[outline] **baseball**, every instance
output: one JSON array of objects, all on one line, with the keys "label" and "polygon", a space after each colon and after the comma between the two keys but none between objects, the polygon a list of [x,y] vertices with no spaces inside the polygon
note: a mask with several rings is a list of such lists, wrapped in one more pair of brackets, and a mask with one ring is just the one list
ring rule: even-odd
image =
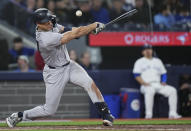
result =
[{"label": "baseball", "polygon": [[82,11],[81,10],[77,10],[76,12],[76,16],[80,17],[81,15],[82,17]]}]

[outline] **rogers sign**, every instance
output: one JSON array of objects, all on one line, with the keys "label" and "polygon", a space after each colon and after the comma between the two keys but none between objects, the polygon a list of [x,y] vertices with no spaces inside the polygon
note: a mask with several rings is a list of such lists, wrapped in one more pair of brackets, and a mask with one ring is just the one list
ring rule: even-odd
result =
[{"label": "rogers sign", "polygon": [[160,43],[169,43],[170,39],[168,35],[156,35],[152,36],[143,34],[145,35],[133,35],[129,33],[130,34],[125,35],[124,39],[126,43],[126,44],[130,45],[134,43],[151,43],[155,44]]},{"label": "rogers sign", "polygon": [[103,32],[96,36],[92,35],[90,35],[89,40],[90,46],[139,46],[144,44],[147,43],[158,46],[191,46],[191,33],[185,32],[152,32],[154,33],[146,32]]}]

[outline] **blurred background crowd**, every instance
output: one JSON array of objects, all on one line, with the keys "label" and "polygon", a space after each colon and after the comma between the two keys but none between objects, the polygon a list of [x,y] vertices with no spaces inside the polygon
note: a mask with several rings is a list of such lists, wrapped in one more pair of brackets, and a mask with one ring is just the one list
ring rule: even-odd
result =
[{"label": "blurred background crowd", "polygon": [[[8,49],[8,45],[6,41],[5,40],[1,40],[2,43],[0,47],[1,47],[0,52],[1,50],[0,61],[2,61],[2,63],[0,65],[0,70],[11,70],[17,72],[30,72],[39,71],[43,70],[44,66],[44,62],[41,56],[39,51],[37,51],[33,48],[27,47],[24,46],[23,41],[21,37],[15,37],[12,42],[13,46],[12,48]],[[92,66],[90,58],[90,53],[87,51],[83,52],[80,56],[78,59],[78,57],[75,50],[74,51],[73,49],[69,51],[70,58],[78,63],[86,70],[91,70],[96,68],[96,66]],[[32,69],[30,68],[31,66],[32,68]],[[28,63],[31,62],[30,64]]]},{"label": "blurred background crowd", "polygon": [[[190,4],[191,6],[190,0],[159,0],[161,1],[155,0],[14,0],[8,1],[7,0],[0,6],[1,13],[0,17],[5,20],[10,24],[15,26],[21,29],[30,34],[34,35],[34,25],[32,21],[32,14],[35,9],[45,7],[54,13],[57,17],[58,23],[65,25],[75,26],[84,25],[93,22],[97,21],[99,22],[106,23],[127,11],[128,11],[134,8],[138,9],[138,13],[134,17],[129,20],[128,24],[125,23],[128,22],[124,20],[119,23],[112,28],[111,26],[110,30],[114,29],[119,31],[124,30],[149,30],[147,29],[154,30],[177,30],[177,28],[173,28],[177,23],[181,26],[178,30],[189,30],[188,21],[191,21],[191,14],[190,16],[191,9]],[[78,17],[74,14],[79,8],[83,13],[83,17]]]},{"label": "blurred background crowd", "polygon": [[[106,23],[127,11],[136,8],[139,12],[128,20],[123,20],[116,24],[107,28],[107,31],[168,31],[184,31],[189,32],[191,29],[191,5],[190,0],[160,0],[162,1],[154,0],[1,0],[0,5],[0,19],[11,25],[11,28],[18,29],[22,31],[30,36],[35,37],[35,25],[33,21],[33,13],[35,9],[42,8],[47,8],[54,13],[57,17],[57,22],[62,25],[71,27],[76,26],[85,25],[96,21]],[[1,57],[5,62],[2,69],[7,70],[7,62],[9,65],[9,69],[14,69],[15,65],[18,65],[18,59],[20,55],[24,55],[28,57],[35,56],[31,63],[37,63],[35,69],[42,70],[43,66],[43,62],[39,52],[35,52],[35,49],[24,47],[22,39],[23,38],[17,37],[10,42],[9,47],[8,47],[5,40],[1,41],[5,48],[9,48],[8,56],[6,61],[4,56]],[[71,50],[70,54],[80,63],[84,62],[83,57],[90,60],[90,56],[86,50],[83,54],[77,55],[75,50]],[[81,17],[76,16],[75,11],[80,10],[84,13]],[[88,69],[94,69],[98,66],[93,66],[88,64]],[[104,55],[104,51],[102,51],[103,55],[107,56],[108,53]]]}]

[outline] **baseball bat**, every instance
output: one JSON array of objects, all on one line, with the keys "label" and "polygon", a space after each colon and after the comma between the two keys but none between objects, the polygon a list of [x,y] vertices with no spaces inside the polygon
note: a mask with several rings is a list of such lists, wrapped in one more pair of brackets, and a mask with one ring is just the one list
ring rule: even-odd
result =
[{"label": "baseball bat", "polygon": [[105,27],[109,26],[125,18],[127,18],[133,15],[139,11],[137,9],[133,9],[125,13],[111,21],[105,24]]}]

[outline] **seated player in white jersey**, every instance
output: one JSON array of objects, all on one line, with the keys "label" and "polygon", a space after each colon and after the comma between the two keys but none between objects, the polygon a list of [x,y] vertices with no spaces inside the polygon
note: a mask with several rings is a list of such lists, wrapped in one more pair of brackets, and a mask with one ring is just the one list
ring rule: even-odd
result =
[{"label": "seated player in white jersey", "polygon": [[145,118],[148,119],[152,118],[153,116],[153,105],[154,97],[155,93],[158,93],[166,97],[168,97],[169,109],[169,118],[173,119],[177,119],[182,117],[177,113],[177,92],[175,88],[169,85],[167,85],[167,72],[161,60],[158,58],[153,57],[153,52],[152,45],[146,44],[143,47],[142,53],[143,57],[140,58],[135,62],[133,72],[134,76],[136,80],[141,86],[140,91],[144,94],[145,102]]},{"label": "seated player in white jersey", "polygon": [[70,59],[68,53],[66,46],[67,43],[72,40],[88,34],[90,33],[97,34],[103,30],[105,26],[104,24],[97,22],[86,26],[82,26],[77,28],[70,28],[64,27],[56,23],[55,16],[48,10],[44,8],[39,8],[34,13],[34,19],[37,26],[36,31],[36,36],[37,46],[40,53],[45,63],[45,66],[43,72],[43,76],[46,88],[45,104],[36,107],[32,109],[14,113],[6,119],[6,122],[9,127],[14,127],[18,123],[24,120],[34,120],[34,119],[48,116],[53,115],[56,111],[59,105],[60,99],[64,90],[64,88],[68,82],[72,83],[81,87],[87,92],[102,118],[103,120],[103,125],[108,126],[112,126],[113,120],[114,119],[109,110],[106,103],[104,101],[103,97],[101,93],[94,82],[84,69],[78,64]]}]

